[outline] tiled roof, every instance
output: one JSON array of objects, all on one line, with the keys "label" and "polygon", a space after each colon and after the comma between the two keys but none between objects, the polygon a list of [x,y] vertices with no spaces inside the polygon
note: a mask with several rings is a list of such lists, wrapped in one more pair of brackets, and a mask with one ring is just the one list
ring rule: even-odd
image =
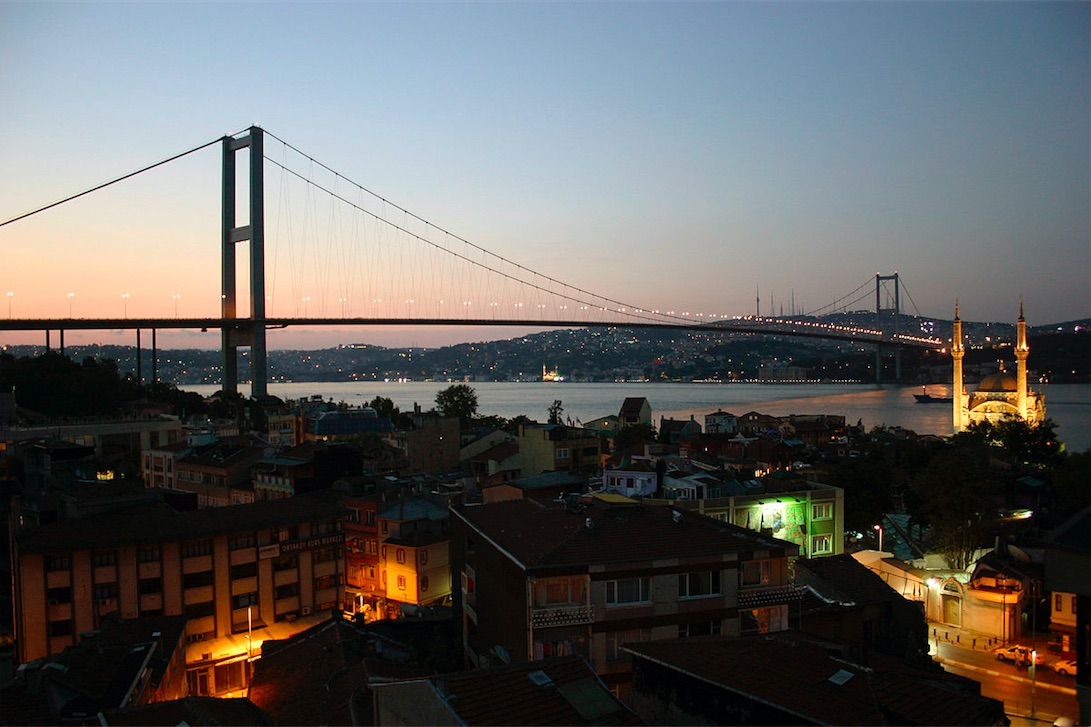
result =
[{"label": "tiled roof", "polygon": [[[814,585],[823,595],[845,602],[850,601],[860,605],[886,602],[902,597],[878,575],[855,559],[851,554],[844,554],[813,558],[801,558],[794,561],[798,579]],[[816,577],[808,578],[806,574],[800,573],[801,569]]]},{"label": "tiled roof", "polygon": [[994,724],[1003,714],[1002,702],[961,692],[943,674],[893,666],[893,660],[864,667],[830,655],[827,647],[792,634],[775,634],[760,637],[738,638],[708,637],[636,643],[623,647],[636,656],[667,667],[725,691],[774,706],[807,722],[835,725],[905,724],[910,725],[961,725]]},{"label": "tiled roof", "polygon": [[353,724],[348,704],[355,691],[367,688],[367,676],[361,631],[352,624],[339,618],[331,618],[287,640],[271,644],[267,641],[263,646],[261,658],[254,662],[254,671],[248,698],[259,708],[270,715],[274,723],[286,725]]},{"label": "tiled roof", "polygon": [[644,723],[610,694],[581,656],[565,656],[541,661],[456,673],[432,680],[438,690],[446,696],[450,706],[466,725],[638,725]]},{"label": "tiled roof", "polygon": [[690,512],[675,516],[675,511],[666,506],[612,505],[599,501],[584,502],[578,509],[557,503],[528,500],[512,500],[484,505],[464,506],[455,510],[459,516],[527,567],[537,567],[640,562],[664,558],[710,557],[714,554],[765,549],[785,549],[794,555],[796,545]]},{"label": "tiled roof", "polygon": [[20,549],[29,552],[44,552],[113,547],[149,543],[175,542],[195,538],[257,530],[309,520],[331,519],[345,511],[341,504],[342,492],[326,489],[290,498],[192,511],[180,512],[161,502],[144,503],[82,518],[45,525],[20,533],[17,537]]}]

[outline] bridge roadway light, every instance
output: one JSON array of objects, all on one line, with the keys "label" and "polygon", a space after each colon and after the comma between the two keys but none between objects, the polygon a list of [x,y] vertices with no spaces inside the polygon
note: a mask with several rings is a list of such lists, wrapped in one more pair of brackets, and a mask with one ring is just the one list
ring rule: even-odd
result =
[{"label": "bridge roadway light", "polygon": [[178,302],[182,295],[177,293],[172,295],[172,298],[174,302],[174,315],[177,319],[178,315]]},{"label": "bridge roadway light", "polygon": [[73,318],[72,311],[72,300],[74,297],[74,292],[67,293],[69,318]]},{"label": "bridge roadway light", "polygon": [[308,317],[308,307],[307,305],[311,298],[307,296],[301,298],[303,305],[303,313],[304,313],[303,317],[306,318]]},{"label": "bridge roadway light", "polygon": [[8,316],[10,320],[12,317],[12,299],[14,296],[14,291],[7,291],[6,295],[8,303]]},{"label": "bridge roadway light", "polygon": [[123,301],[123,317],[127,319],[127,301],[131,295],[127,293],[122,293],[121,297]]}]

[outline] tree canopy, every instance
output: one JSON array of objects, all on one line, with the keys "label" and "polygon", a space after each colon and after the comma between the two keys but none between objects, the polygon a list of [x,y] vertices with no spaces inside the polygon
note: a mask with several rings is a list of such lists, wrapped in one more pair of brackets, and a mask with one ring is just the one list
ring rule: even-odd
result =
[{"label": "tree canopy", "polygon": [[459,418],[461,427],[469,427],[477,413],[478,403],[476,392],[473,388],[465,384],[458,384],[447,387],[436,394],[435,404],[444,416]]}]

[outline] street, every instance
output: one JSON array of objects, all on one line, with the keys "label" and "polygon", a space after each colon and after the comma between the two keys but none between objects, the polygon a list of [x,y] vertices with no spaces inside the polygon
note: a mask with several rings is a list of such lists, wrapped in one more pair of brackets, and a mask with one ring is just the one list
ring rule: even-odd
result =
[{"label": "street", "polygon": [[[1013,725],[1052,724],[1060,715],[1075,720],[1079,714],[1075,693],[1075,677],[1058,675],[1049,665],[1055,657],[1047,654],[1045,664],[1037,666],[1033,679],[1027,667],[1018,667],[1008,662],[998,660],[991,651],[976,650],[951,643],[940,642],[938,656],[946,671],[981,682],[981,695],[1003,701],[1006,712]],[[937,647],[933,641],[931,651],[935,657]]]}]

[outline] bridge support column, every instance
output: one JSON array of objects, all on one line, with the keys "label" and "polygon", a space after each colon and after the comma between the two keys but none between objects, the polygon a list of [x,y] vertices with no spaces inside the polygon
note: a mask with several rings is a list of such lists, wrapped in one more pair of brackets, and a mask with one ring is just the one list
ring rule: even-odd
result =
[{"label": "bridge support column", "polygon": [[[885,335],[883,314],[890,314],[892,322],[891,338],[895,341],[893,345],[895,362],[894,381],[900,384],[902,380],[901,363],[901,345],[897,342],[899,333],[900,301],[899,274],[895,272],[894,274],[885,276],[877,273],[875,279],[876,321],[878,330]],[[882,288],[885,281],[893,281],[893,308],[884,308],[882,302]],[[876,346],[876,383],[881,385],[882,381],[883,344],[879,342]]]},{"label": "bridge support column", "polygon": [[[222,231],[222,318],[235,321],[221,328],[223,357],[222,388],[225,394],[238,392],[237,349],[249,345],[250,351],[251,396],[257,398],[267,395],[267,358],[265,321],[263,131],[257,127],[251,127],[241,136],[223,138]],[[250,312],[248,320],[243,326],[238,323],[236,288],[236,243],[249,241],[250,259]],[[249,225],[238,226],[236,218],[236,152],[241,149],[249,149]]]}]

